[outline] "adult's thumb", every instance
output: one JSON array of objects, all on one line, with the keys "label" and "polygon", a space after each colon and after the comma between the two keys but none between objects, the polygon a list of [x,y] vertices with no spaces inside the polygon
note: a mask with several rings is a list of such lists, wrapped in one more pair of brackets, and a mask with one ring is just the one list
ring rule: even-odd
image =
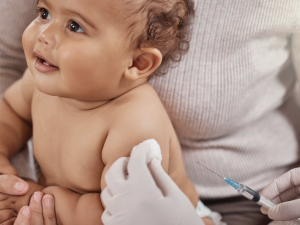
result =
[{"label": "adult's thumb", "polygon": [[28,191],[29,187],[27,183],[21,179],[13,175],[0,175],[0,193],[11,195],[22,195],[26,193]]},{"label": "adult's thumb", "polygon": [[20,211],[18,214],[18,215],[15,222],[14,221],[14,225],[30,225],[31,223],[31,216],[32,218],[30,207],[26,206],[24,206]]},{"label": "adult's thumb", "polygon": [[295,219],[300,218],[300,209],[299,211],[300,205],[300,200],[299,199],[282,203],[281,203],[273,207],[268,210],[268,217],[276,221],[290,221]]}]

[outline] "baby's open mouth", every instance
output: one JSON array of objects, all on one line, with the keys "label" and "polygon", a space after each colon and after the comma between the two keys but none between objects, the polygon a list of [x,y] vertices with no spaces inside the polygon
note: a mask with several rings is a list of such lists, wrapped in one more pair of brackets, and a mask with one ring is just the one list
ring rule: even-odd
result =
[{"label": "baby's open mouth", "polygon": [[39,72],[46,73],[54,72],[59,70],[59,67],[56,66],[52,64],[48,61],[41,57],[44,57],[40,55],[38,55],[38,54],[34,52],[34,56],[36,57],[35,66],[35,67]]},{"label": "baby's open mouth", "polygon": [[57,68],[59,67],[53,65],[47,61],[41,58],[37,57],[38,60],[43,64],[47,66],[49,66]]}]

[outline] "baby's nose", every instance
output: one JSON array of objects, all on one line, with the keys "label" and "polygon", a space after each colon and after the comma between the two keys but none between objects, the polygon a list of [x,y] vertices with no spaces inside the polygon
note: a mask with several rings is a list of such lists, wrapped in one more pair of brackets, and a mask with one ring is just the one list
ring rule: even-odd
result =
[{"label": "baby's nose", "polygon": [[38,36],[38,40],[39,42],[48,46],[52,49],[54,49],[56,45],[56,41],[55,34],[52,30],[50,26],[52,25],[49,25],[49,26],[40,32]]}]

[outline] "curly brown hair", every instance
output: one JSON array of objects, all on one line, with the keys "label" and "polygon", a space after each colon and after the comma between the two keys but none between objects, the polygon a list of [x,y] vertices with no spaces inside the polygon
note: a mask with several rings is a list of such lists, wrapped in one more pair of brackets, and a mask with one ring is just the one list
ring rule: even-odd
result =
[{"label": "curly brown hair", "polygon": [[[129,0],[127,9],[129,13],[127,16],[141,15],[140,20],[133,20],[128,28],[134,33],[131,38],[131,43],[134,43],[135,47],[141,48],[144,47],[156,47],[162,54],[163,58],[160,66],[153,75],[164,75],[170,67],[175,67],[181,59],[184,54],[189,50],[189,45],[191,34],[190,26],[195,13],[194,4],[193,0]],[[142,28],[141,25],[141,21],[143,22]]]}]

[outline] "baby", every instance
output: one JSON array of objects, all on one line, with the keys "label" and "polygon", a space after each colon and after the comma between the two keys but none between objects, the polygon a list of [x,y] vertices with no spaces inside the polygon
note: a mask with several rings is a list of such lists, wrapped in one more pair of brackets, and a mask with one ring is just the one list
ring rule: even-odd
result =
[{"label": "baby", "polygon": [[30,189],[25,196],[8,196],[1,199],[0,210],[12,209],[15,213],[8,213],[0,222],[6,221],[15,216],[22,206],[27,205],[32,194],[38,190],[54,196],[58,224],[70,225],[83,224],[101,224],[101,215],[104,209],[99,194],[106,186],[104,176],[112,164],[120,157],[128,157],[133,147],[147,139],[156,139],[161,147],[163,159],[162,164],[164,169],[195,206],[198,200],[198,196],[191,181],[186,176],[179,143],[169,118],[156,93],[147,82],[150,76],[164,74],[173,62],[177,62],[188,49],[189,25],[194,12],[192,0],[51,0],[38,0],[38,9],[39,15],[29,26],[23,34],[23,45],[28,67],[23,77],[8,89],[0,103],[0,155],[10,158],[33,136],[34,155],[42,170],[37,184],[28,180]]}]

